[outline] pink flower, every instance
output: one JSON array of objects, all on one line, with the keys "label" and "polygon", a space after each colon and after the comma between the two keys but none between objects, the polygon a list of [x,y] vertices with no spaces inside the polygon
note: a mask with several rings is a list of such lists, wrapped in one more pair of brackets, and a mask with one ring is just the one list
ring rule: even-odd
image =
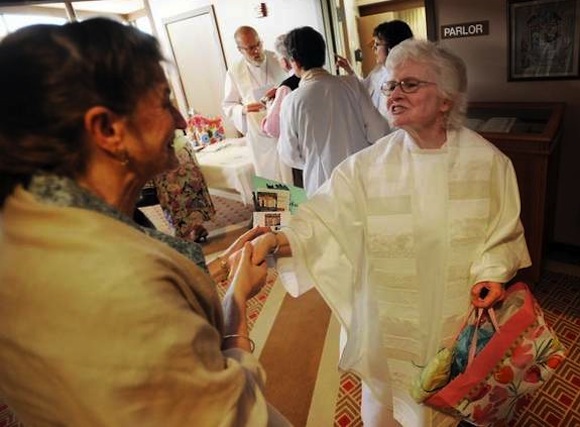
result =
[{"label": "pink flower", "polygon": [[532,399],[532,394],[528,393],[518,397],[515,406],[515,412],[519,412],[521,408],[522,408],[528,405]]},{"label": "pink flower", "polygon": [[497,408],[496,410],[490,402],[483,408],[481,408],[480,405],[475,405],[472,415],[473,420],[478,423],[482,423],[484,424],[493,422],[497,412]]},{"label": "pink flower", "polygon": [[494,373],[494,377],[497,382],[501,384],[506,384],[510,383],[513,379],[514,378],[514,374],[513,370],[510,366],[506,365]]},{"label": "pink flower", "polygon": [[481,387],[472,389],[468,395],[468,399],[473,402],[481,399],[490,391],[491,387],[489,384],[483,384]]},{"label": "pink flower", "polygon": [[564,359],[562,355],[560,354],[555,354],[551,356],[550,356],[548,360],[546,361],[546,365],[552,369],[557,369]]},{"label": "pink flower", "polygon": [[531,339],[536,339],[543,334],[546,328],[545,325],[542,325],[537,328],[533,330],[531,335]]},{"label": "pink flower", "polygon": [[542,379],[541,377],[541,373],[540,369],[537,365],[533,365],[525,372],[523,380],[530,383],[537,383]]},{"label": "pink flower", "polygon": [[497,407],[498,406],[502,403],[508,399],[509,395],[506,387],[496,386],[494,386],[491,391],[489,397],[489,401],[495,403]]},{"label": "pink flower", "polygon": [[522,343],[514,348],[511,356],[511,360],[513,364],[516,368],[523,368],[530,364],[533,358],[532,354],[530,352],[532,349],[532,343]]}]

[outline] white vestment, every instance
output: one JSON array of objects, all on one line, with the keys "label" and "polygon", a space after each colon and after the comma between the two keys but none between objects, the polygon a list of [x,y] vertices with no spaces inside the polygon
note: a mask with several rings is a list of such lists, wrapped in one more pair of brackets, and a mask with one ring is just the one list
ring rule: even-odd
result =
[{"label": "white vestment", "polygon": [[249,143],[251,150],[253,163],[256,175],[265,178],[289,184],[293,184],[291,167],[281,161],[278,152],[278,138],[274,138],[269,136],[262,131],[261,126],[262,121],[266,115],[266,110],[247,114],[248,131],[246,137]]},{"label": "white vestment", "polygon": [[345,339],[341,344],[340,368],[358,373],[380,402],[393,407],[395,418],[405,427],[442,426],[431,410],[413,403],[408,392],[411,382],[421,368],[442,346],[449,345],[458,329],[469,306],[471,285],[482,281],[507,282],[521,269],[531,265],[520,219],[520,200],[516,178],[511,161],[494,146],[472,131],[464,128],[458,131],[449,131],[446,144],[440,149],[426,150],[418,148],[406,131],[398,130],[344,161],[311,200],[301,206],[284,232],[287,236],[293,253],[292,268],[298,277],[295,284],[284,284],[294,297],[315,286],[341,322]]},{"label": "white vestment", "polygon": [[293,167],[304,171],[304,186],[309,197],[329,178],[334,168],[347,157],[367,147],[389,132],[388,123],[374,107],[367,92],[356,76],[334,76],[322,69],[313,69],[306,72],[302,77],[299,87],[287,96],[282,103],[280,118],[280,136],[278,150],[282,161]]},{"label": "white vestment", "polygon": [[385,95],[382,94],[381,89],[382,84],[388,79],[388,72],[383,64],[377,66],[361,81],[369,93],[373,104],[385,119],[387,116],[386,99]]},{"label": "white vestment", "polygon": [[226,73],[224,96],[222,108],[225,115],[242,134],[246,135],[252,153],[252,157],[256,175],[275,180],[292,183],[291,169],[280,162],[277,151],[277,139],[269,137],[260,130],[261,119],[265,116],[265,111],[251,113],[246,116],[243,112],[243,105],[250,103],[258,102],[268,89],[276,87],[288,76],[279,64],[273,52],[265,51],[265,61],[258,67],[242,59],[234,64]]}]

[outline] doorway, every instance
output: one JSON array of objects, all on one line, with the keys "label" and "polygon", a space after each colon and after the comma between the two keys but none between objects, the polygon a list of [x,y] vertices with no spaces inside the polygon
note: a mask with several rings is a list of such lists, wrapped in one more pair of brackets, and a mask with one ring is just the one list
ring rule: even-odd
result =
[{"label": "doorway", "polygon": [[375,27],[383,22],[394,20],[400,20],[406,22],[413,32],[415,38],[420,39],[428,39],[426,7],[424,0],[405,0],[403,1],[387,1],[359,7],[359,16],[357,19],[357,29],[360,42],[360,48],[362,52],[362,61],[360,61],[360,67],[364,77],[376,66],[372,46],[372,34]]}]

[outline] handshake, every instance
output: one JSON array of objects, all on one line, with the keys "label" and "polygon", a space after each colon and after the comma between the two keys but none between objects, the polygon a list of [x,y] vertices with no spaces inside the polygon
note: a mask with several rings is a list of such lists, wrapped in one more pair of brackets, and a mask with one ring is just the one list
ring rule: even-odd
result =
[{"label": "handshake", "polygon": [[277,88],[276,87],[272,87],[274,88],[269,89],[260,100],[260,103],[264,104],[262,105],[266,105],[270,102],[275,98]]},{"label": "handshake", "polygon": [[277,88],[273,87],[266,91],[264,95],[260,99],[258,102],[254,102],[246,104],[244,104],[243,109],[244,114],[249,113],[257,112],[262,110],[266,108],[269,103],[274,99],[276,92]]}]

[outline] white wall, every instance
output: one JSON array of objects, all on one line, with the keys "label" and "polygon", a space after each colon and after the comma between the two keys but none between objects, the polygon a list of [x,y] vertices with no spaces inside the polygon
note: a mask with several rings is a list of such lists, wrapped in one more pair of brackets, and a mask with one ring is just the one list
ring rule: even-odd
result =
[{"label": "white wall", "polygon": [[[273,50],[274,41],[277,36],[299,26],[310,26],[324,34],[324,24],[320,0],[270,0],[266,2],[268,9],[268,16],[264,18],[256,18],[255,6],[258,2],[251,0],[148,0],[154,23],[159,40],[168,57],[171,57],[162,20],[206,6],[213,5],[226,59],[228,66],[241,57],[233,39],[234,32],[240,25],[249,25],[255,27],[264,42],[266,49]],[[185,113],[185,102],[180,93],[176,92],[176,97],[181,110]],[[191,48],[195,50],[195,40],[191,40]],[[203,63],[200,67],[196,72],[203,72]],[[179,85],[174,83],[173,87],[178,89]],[[177,77],[173,75],[169,76],[172,80]]]},{"label": "white wall", "polygon": [[489,20],[490,26],[488,36],[484,36],[444,40],[442,43],[460,55],[467,63],[469,82],[469,98],[473,101],[542,102],[565,102],[567,107],[564,119],[560,158],[554,240],[558,242],[580,246],[580,192],[577,187],[580,180],[580,80],[540,81],[507,81],[508,37],[506,0],[437,0],[435,7],[439,34],[441,25]]}]

